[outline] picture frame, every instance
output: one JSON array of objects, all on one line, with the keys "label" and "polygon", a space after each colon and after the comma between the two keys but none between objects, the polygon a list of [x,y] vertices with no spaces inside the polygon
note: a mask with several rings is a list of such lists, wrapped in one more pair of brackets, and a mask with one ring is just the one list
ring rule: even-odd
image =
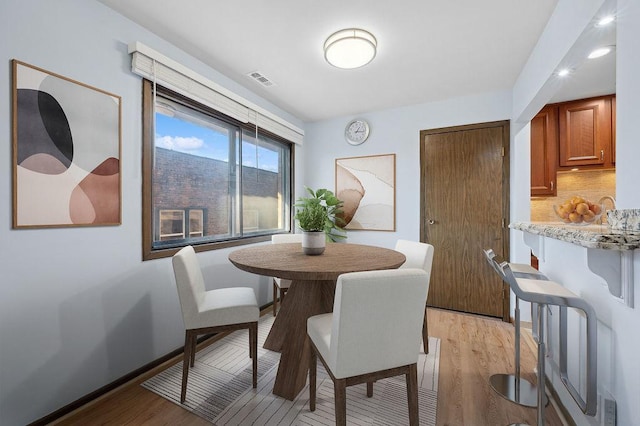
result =
[{"label": "picture frame", "polygon": [[121,225],[121,97],[105,91],[14,59],[12,63],[12,141],[13,229],[32,228]]},{"label": "picture frame", "polygon": [[342,218],[345,222],[344,229],[353,230],[396,231],[395,199],[396,173],[395,166],[396,154],[383,154],[357,157],[341,158],[335,159],[335,172],[336,196],[344,202]]}]

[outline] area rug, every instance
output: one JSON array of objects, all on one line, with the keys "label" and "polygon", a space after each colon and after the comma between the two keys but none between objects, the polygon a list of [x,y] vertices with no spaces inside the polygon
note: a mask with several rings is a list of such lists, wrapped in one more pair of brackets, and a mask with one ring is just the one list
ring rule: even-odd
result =
[{"label": "area rug", "polygon": [[[258,387],[254,390],[251,385],[251,362],[248,356],[248,330],[237,331],[205,348],[197,353],[195,363],[189,374],[186,400],[184,404],[179,403],[182,368],[182,361],[144,382],[142,386],[173,402],[216,425],[334,425],[333,383],[318,361],[316,411],[310,413],[308,403],[308,384],[292,402],[272,394],[280,354],[267,350],[262,347],[274,319],[273,315],[265,315],[260,318],[258,334]],[[395,426],[409,424],[404,375],[375,382],[373,398],[366,398],[366,385],[347,387],[347,423],[357,425],[384,425]],[[436,425],[436,416],[440,339],[429,337],[430,354],[421,353],[418,364],[420,425]]]}]

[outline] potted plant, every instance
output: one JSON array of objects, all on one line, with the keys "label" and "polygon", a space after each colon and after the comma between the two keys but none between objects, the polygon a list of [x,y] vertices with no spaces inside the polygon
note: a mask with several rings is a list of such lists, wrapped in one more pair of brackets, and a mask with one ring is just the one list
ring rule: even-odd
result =
[{"label": "potted plant", "polygon": [[315,191],[307,187],[305,187],[310,196],[299,198],[294,206],[297,208],[295,218],[298,222],[300,227],[303,231],[303,237],[302,246],[304,254],[313,255],[323,254],[327,240],[334,241],[345,238],[344,231],[340,225],[342,222],[342,218],[335,216],[342,213],[341,209],[343,202],[336,197],[331,190],[323,189],[319,189]]}]

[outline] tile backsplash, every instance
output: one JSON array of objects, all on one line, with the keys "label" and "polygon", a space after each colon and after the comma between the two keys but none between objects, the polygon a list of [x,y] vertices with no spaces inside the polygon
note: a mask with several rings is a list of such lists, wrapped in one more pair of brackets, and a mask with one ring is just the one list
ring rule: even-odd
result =
[{"label": "tile backsplash", "polygon": [[[604,196],[608,196],[615,197],[615,170],[582,170],[578,171],[561,171],[557,172],[557,197],[531,197],[531,221],[538,222],[558,222],[559,220],[553,210],[553,204],[558,205],[575,195],[579,195],[595,203]],[[608,200],[604,202],[606,210],[612,209],[615,206]],[[601,217],[606,221],[606,214]]]}]

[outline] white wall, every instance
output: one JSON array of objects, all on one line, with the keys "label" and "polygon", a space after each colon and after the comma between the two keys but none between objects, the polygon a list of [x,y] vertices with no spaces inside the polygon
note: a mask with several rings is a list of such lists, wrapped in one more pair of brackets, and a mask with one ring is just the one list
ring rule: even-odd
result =
[{"label": "white wall", "polygon": [[[510,221],[530,221],[530,167],[531,163],[530,156],[530,124],[526,123],[522,127],[515,125],[511,128],[512,134],[510,155],[511,167]],[[531,258],[530,248],[524,245],[521,240],[521,232],[510,230],[510,262],[530,264]],[[531,307],[528,302],[520,301],[520,321],[531,322]],[[514,313],[515,306],[515,294],[510,292],[512,312],[512,317],[516,317]]]},{"label": "white wall", "polygon": [[[358,115],[369,120],[372,126],[372,137],[363,145],[354,147],[347,144],[342,135],[345,124],[353,117],[349,116],[306,125],[308,144],[305,155],[305,185],[334,188],[334,158],[391,153],[397,153],[397,232],[349,232],[349,242],[377,244],[392,247],[397,238],[419,238],[419,130],[504,119],[504,108],[512,104],[512,109],[508,115],[512,120],[511,183],[511,221],[528,221],[530,216],[529,193],[529,120],[550,98],[559,86],[551,74],[563,61],[576,55],[574,46],[582,47],[578,39],[594,15],[612,1],[605,0],[561,0],[544,34],[514,87],[512,103],[498,94],[473,98],[476,102],[460,99],[362,114]],[[547,254],[552,260],[545,267],[550,276],[555,276],[570,288],[580,289],[579,279],[593,284],[594,288],[579,292],[596,307],[600,322],[599,328],[601,344],[613,346],[610,350],[600,352],[599,379],[601,391],[611,393],[617,403],[619,425],[634,424],[640,416],[640,406],[636,397],[640,394],[640,370],[637,366],[637,355],[640,351],[636,330],[640,320],[640,257],[636,252],[635,265],[636,310],[625,307],[602,292],[601,279],[587,271],[578,271],[572,279],[566,263],[561,261],[569,250],[561,244],[551,244]],[[637,141],[636,117],[640,114],[640,56],[636,41],[640,39],[640,2],[633,0],[618,0],[617,85],[617,199],[619,208],[640,208],[640,194],[635,183],[640,179],[640,169],[637,165],[640,154],[640,145]],[[530,249],[524,244],[521,231],[513,231],[511,235],[511,260],[528,263]],[[577,424],[596,423],[597,419],[582,416],[567,393],[559,389]],[[523,314],[527,315],[527,306],[522,306]],[[580,264],[583,258],[571,258]]]},{"label": "white wall", "polygon": [[[640,3],[636,0],[618,0],[617,51],[617,78],[616,169],[616,198],[619,208],[640,208],[640,192],[637,185],[640,180],[640,144],[638,140],[638,118],[640,114],[640,44]],[[613,392],[618,404],[618,425],[637,423],[640,418],[640,369],[638,365],[638,355],[640,351],[640,339],[638,339],[638,328],[640,324],[640,250],[634,250],[634,273],[635,309],[614,304],[612,310],[612,326],[614,333],[614,343],[613,347],[615,372],[613,379]]]},{"label": "white wall", "polygon": [[[301,127],[303,123],[147,31],[93,0],[3,0],[0,5],[0,57],[4,65],[0,74],[0,174],[0,224],[0,385],[0,425],[25,424],[42,417],[183,345],[183,325],[169,259],[141,262],[141,79],[130,72],[130,58],[126,51],[129,42],[140,41],[202,74],[240,95]],[[14,58],[122,96],[122,225],[107,227],[19,230],[11,230],[11,83],[10,60]],[[239,271],[227,261],[228,249],[201,254],[205,276],[216,280],[212,286],[243,285],[254,287],[262,304],[270,300],[270,287],[265,279]],[[303,149],[297,149],[298,165],[302,162]]]},{"label": "white wall", "polygon": [[617,208],[640,208],[640,192],[637,185],[640,180],[640,168],[638,164],[640,157],[640,144],[638,140],[638,118],[640,114],[640,80],[638,76],[640,72],[640,46],[638,42],[640,38],[640,3],[636,0],[618,0],[618,8],[621,12],[618,18],[617,33],[617,69],[616,76],[617,88],[616,103],[617,111],[616,135],[617,139],[616,154],[616,168],[617,172],[616,195]]},{"label": "white wall", "polygon": [[[637,424],[640,413],[640,369],[637,361],[640,345],[637,335],[637,329],[640,322],[640,252],[635,250],[634,265],[635,308],[630,308],[613,299],[603,285],[603,280],[586,269],[586,249],[547,238],[545,245],[545,259],[540,268],[551,278],[560,282],[590,302],[596,310],[599,322],[599,358],[598,362],[599,388],[601,392],[610,392],[617,403],[618,425]],[[617,208],[640,208],[640,193],[637,189],[637,183],[640,179],[640,145],[638,141],[637,118],[640,114],[640,52],[637,41],[640,37],[640,3],[636,0],[617,0],[617,43],[616,52],[617,68],[616,178]],[[535,106],[543,105],[553,93],[549,87],[555,85],[551,74],[559,62],[557,54],[544,61],[544,55],[533,56],[537,61],[530,60],[515,86],[514,93],[514,118],[520,118],[521,125],[535,113]],[[557,7],[558,19],[549,20],[560,28],[566,23],[568,31],[562,31],[553,26],[554,37],[542,37],[537,49],[556,49],[559,45],[569,49],[567,55],[572,56],[571,49],[581,24],[585,29],[590,19],[588,14],[579,13],[583,4],[575,4],[576,0],[561,0]],[[558,381],[554,384],[577,424],[598,424],[599,419],[582,415]],[[524,244],[521,231],[512,232],[512,255],[521,261],[529,249]],[[597,0],[584,3],[585,10],[593,12],[609,7],[614,2]],[[518,158],[529,150],[529,144],[517,142],[524,139],[517,135],[513,153]],[[514,206],[513,220],[528,220],[528,207]],[[512,181],[512,199],[519,192],[529,193],[528,183]],[[548,71],[546,79],[539,73],[544,70]]]},{"label": "white wall", "polygon": [[[606,0],[559,0],[557,5],[534,49],[513,88],[513,108],[512,119],[517,123],[516,127],[530,121],[555,93],[561,83],[558,79],[550,78],[561,65],[575,65],[578,59],[575,55],[582,55],[581,46],[576,47],[573,54],[571,51],[576,41],[581,35],[586,25]],[[565,59],[572,62],[565,63]]]},{"label": "white wall", "polygon": [[[139,78],[131,74],[126,44],[139,40],[301,127],[302,123],[154,35],[92,0],[5,0],[0,3],[0,55],[6,66],[0,76],[0,129],[4,142],[0,148],[0,175],[7,177],[0,184],[0,199],[6,200],[0,211],[0,266],[3,273],[0,283],[0,424],[23,424],[33,421],[161,356],[182,345],[182,324],[169,259],[141,262],[141,126],[140,119],[141,87]],[[10,59],[15,58],[122,96],[123,113],[122,164],[122,193],[123,225],[115,227],[32,230],[11,230]],[[371,138],[356,148],[345,143],[342,130],[351,116],[306,125],[305,149],[296,149],[296,194],[301,194],[302,185],[334,188],[334,158],[391,153],[397,153],[397,232],[349,232],[349,241],[393,247],[397,238],[419,238],[419,130],[513,118],[521,121],[512,124],[512,220],[527,220],[528,212],[522,195],[529,192],[527,173],[520,169],[528,155],[526,122],[548,94],[546,76],[556,67],[563,49],[568,49],[587,15],[601,4],[602,0],[559,0],[559,15],[553,17],[552,58],[535,54],[512,92],[496,93],[360,114],[372,123]],[[618,0],[618,46],[617,199],[620,208],[640,207],[640,195],[634,183],[640,181],[640,146],[637,142],[636,118],[640,113],[640,56],[636,41],[640,39],[640,1]],[[634,328],[640,323],[640,273],[635,273],[636,310],[614,305],[611,318],[615,372],[610,384],[618,404],[619,424],[633,424],[640,416],[640,375],[635,358],[640,349]],[[220,285],[231,283],[255,287],[262,304],[269,299],[267,281],[238,271],[227,262],[228,249],[201,254],[206,277],[216,277]],[[512,236],[512,255],[522,256],[529,251],[518,237]],[[640,270],[640,256],[635,255],[636,272]],[[570,13],[581,5],[584,13]]]},{"label": "white wall", "polygon": [[[528,221],[530,217],[530,165],[529,122],[551,98],[563,82],[553,75],[561,64],[567,65],[567,61],[576,61],[575,56],[582,53],[583,48],[578,41],[591,20],[606,0],[560,0],[557,5],[542,34],[513,87],[512,96],[512,133],[511,158],[512,162],[511,185],[511,221]],[[513,262],[529,262],[529,249],[520,241],[512,241],[510,257]]]},{"label": "white wall", "polygon": [[369,120],[371,127],[370,138],[363,144],[356,146],[349,145],[344,138],[344,127],[355,116],[346,116],[309,124],[305,128],[305,159],[304,182],[308,186],[335,189],[335,159],[339,158],[396,153],[396,232],[366,231],[348,231],[348,242],[370,244],[393,248],[398,238],[418,240],[420,237],[420,131],[422,130],[509,119],[511,107],[511,92],[498,92],[480,95],[366,113],[356,116]]}]

